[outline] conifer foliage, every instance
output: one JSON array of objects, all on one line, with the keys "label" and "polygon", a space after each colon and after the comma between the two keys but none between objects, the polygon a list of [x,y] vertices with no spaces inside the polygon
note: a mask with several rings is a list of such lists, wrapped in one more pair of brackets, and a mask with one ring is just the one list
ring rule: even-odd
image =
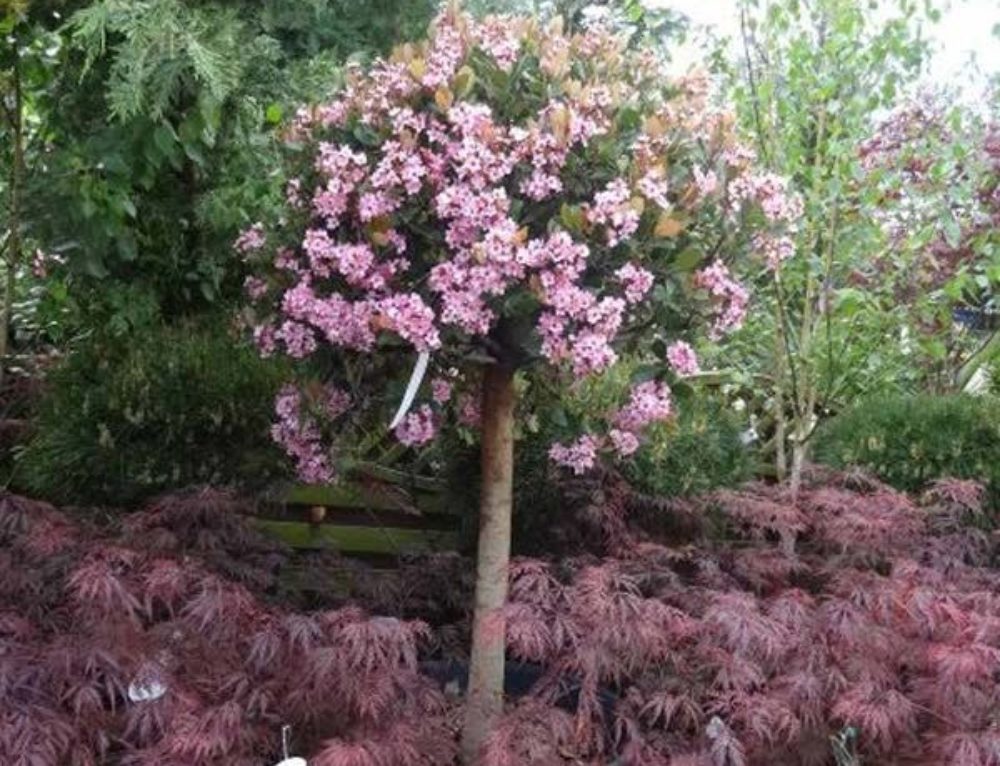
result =
[{"label": "conifer foliage", "polygon": [[[529,695],[512,701],[487,743],[486,764],[606,763],[726,766],[841,762],[983,766],[1000,762],[1000,742],[993,716],[1000,692],[995,673],[1000,661],[1000,579],[992,564],[996,542],[980,525],[982,489],[968,481],[939,481],[916,501],[860,474],[811,474],[795,501],[784,487],[752,485],[703,497],[669,545],[652,541],[626,521],[644,502],[605,477],[607,555],[582,554],[559,563],[518,559],[512,567],[507,622],[509,655],[545,669]],[[228,494],[201,491],[165,498],[127,519],[117,536],[71,519],[51,506],[10,495],[0,497],[0,762],[17,766],[258,764],[280,759],[281,725],[292,725],[294,750],[320,766],[374,766],[453,763],[461,699],[446,695],[419,672],[419,660],[455,627],[368,614],[357,606],[298,613],[274,603],[270,553],[248,527]],[[422,594],[405,611],[420,613]]]}]

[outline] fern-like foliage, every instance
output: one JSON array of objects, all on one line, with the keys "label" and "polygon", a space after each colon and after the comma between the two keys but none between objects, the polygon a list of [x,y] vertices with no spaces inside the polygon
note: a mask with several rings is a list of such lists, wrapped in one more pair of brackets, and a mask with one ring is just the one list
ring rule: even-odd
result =
[{"label": "fern-like foliage", "polygon": [[247,65],[246,52],[239,44],[247,32],[235,12],[207,12],[196,5],[172,0],[101,0],[78,11],[71,19],[74,41],[86,52],[85,71],[109,50],[114,54],[110,67],[107,95],[112,114],[120,120],[145,114],[157,121],[179,100],[201,92],[205,109],[217,109],[239,84],[242,72]]}]

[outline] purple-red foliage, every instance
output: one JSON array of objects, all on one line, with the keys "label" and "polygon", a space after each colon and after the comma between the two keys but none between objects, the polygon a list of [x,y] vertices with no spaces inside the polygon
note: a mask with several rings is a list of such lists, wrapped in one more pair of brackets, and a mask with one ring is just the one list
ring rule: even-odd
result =
[{"label": "purple-red foliage", "polygon": [[[370,616],[354,607],[298,615],[267,603],[251,592],[268,581],[267,549],[237,515],[233,499],[214,491],[165,498],[127,521],[123,535],[115,539],[73,524],[53,507],[9,495],[0,495],[0,762],[6,766],[86,766],[111,763],[133,766],[251,765],[279,760],[281,726],[291,724],[299,749],[317,755],[319,764],[431,764],[439,761],[408,754],[436,752],[450,759],[453,739],[442,695],[416,671],[417,649],[429,630],[422,622]],[[351,748],[375,741],[383,743],[370,761],[334,759],[335,742]],[[220,551],[243,549],[242,565],[223,574],[210,566],[225,560]]]},{"label": "purple-red foliage", "polygon": [[[740,490],[716,493],[700,502],[707,528],[715,524],[712,540],[666,548],[649,541],[624,541],[618,520],[608,527],[616,557],[564,562],[560,578],[539,562],[519,562],[513,569],[508,617],[511,652],[519,658],[545,664],[578,681],[580,701],[569,751],[600,764],[613,752],[625,763],[702,764],[724,766],[833,763],[832,737],[850,728],[857,731],[859,753],[867,764],[1000,764],[995,710],[1000,699],[1000,575],[989,567],[993,547],[989,536],[966,522],[978,513],[983,491],[969,482],[939,482],[918,503],[864,476],[814,473],[796,499],[784,487],[752,484]],[[604,721],[596,690],[609,687],[619,693],[613,721]],[[516,708],[503,726],[511,742],[525,727]]]},{"label": "purple-red foliage", "polygon": [[[938,482],[917,502],[861,475],[811,474],[796,499],[783,487],[758,484],[714,494],[681,511],[687,538],[664,545],[626,523],[628,515],[651,509],[614,482],[601,490],[612,518],[597,524],[612,555],[584,555],[555,562],[519,558],[512,566],[507,622],[510,656],[546,668],[529,697],[511,701],[485,752],[487,766],[618,763],[627,766],[772,766],[834,763],[832,742],[850,732],[863,763],[1000,765],[1000,574],[991,568],[995,540],[978,526],[982,489],[968,482]],[[427,766],[453,763],[460,709],[419,673],[420,652],[468,641],[461,598],[427,593],[452,581],[463,594],[461,557],[443,557],[421,572],[417,560],[405,564],[404,575],[370,589],[379,607],[400,617],[372,616],[356,606],[297,613],[266,600],[272,551],[251,533],[226,495],[191,493],[162,500],[127,521],[123,535],[111,536],[72,522],[48,505],[0,495],[0,763],[19,766],[259,764],[278,759],[281,725],[293,726],[296,750],[317,766]],[[459,626],[433,629],[415,617],[424,612]],[[699,513],[706,533],[697,539],[692,513]]]}]

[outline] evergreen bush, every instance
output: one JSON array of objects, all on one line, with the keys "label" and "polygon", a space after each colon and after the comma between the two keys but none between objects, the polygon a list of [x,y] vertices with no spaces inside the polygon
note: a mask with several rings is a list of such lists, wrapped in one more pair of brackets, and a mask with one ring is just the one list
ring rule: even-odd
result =
[{"label": "evergreen bush", "polygon": [[127,342],[94,340],[74,350],[50,376],[39,408],[35,435],[21,453],[14,474],[15,483],[38,496],[80,504],[87,503],[127,504],[155,492],[196,483],[256,483],[280,472],[284,459],[269,437],[274,394],[285,373],[279,363],[264,361],[225,332],[225,324],[202,323],[145,329]]},{"label": "evergreen bush", "polygon": [[885,396],[869,399],[842,413],[821,426],[816,436],[815,457],[820,462],[839,467],[855,465],[868,469],[896,488],[909,491],[921,490],[932,480],[945,477],[981,480],[988,485],[993,508],[1000,490],[1000,407],[994,397],[977,397],[961,394],[949,395]]}]

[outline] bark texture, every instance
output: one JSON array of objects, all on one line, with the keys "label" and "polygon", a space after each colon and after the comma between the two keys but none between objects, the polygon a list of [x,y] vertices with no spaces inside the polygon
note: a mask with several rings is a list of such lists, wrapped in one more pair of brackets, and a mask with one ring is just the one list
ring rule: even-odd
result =
[{"label": "bark texture", "polygon": [[515,396],[513,370],[500,363],[487,368],[484,375],[482,398],[481,467],[482,476],[476,580],[471,655],[465,719],[461,745],[463,764],[474,766],[480,763],[482,749],[496,720],[502,711],[505,650],[505,625],[504,608],[507,596],[511,536],[514,416]]}]

